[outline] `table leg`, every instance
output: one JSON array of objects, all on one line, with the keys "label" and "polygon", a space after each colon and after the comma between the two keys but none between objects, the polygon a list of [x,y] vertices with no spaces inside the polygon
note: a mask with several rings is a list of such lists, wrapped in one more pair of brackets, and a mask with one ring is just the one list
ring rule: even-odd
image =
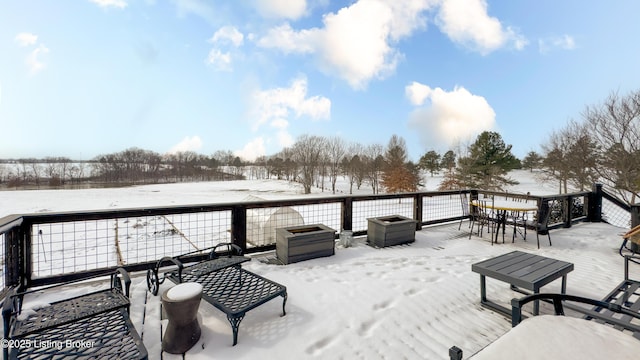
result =
[{"label": "table leg", "polygon": [[496,210],[497,218],[495,233],[495,241],[496,245],[498,242],[498,238],[500,226],[500,221],[501,223],[500,216],[500,212]]},{"label": "table leg", "polygon": [[484,275],[480,275],[480,283],[481,299],[481,303],[485,303],[487,301],[486,294],[486,279]]},{"label": "table leg", "polygon": [[563,275],[565,276],[562,276],[561,293],[564,294],[566,293],[566,287],[567,279],[567,275]]},{"label": "table leg", "polygon": [[505,241],[506,221],[506,210],[502,212],[501,219],[500,219],[502,226],[502,235],[503,245]]},{"label": "table leg", "polygon": [[[533,309],[533,315],[536,316],[539,314],[539,300],[535,300],[534,302]],[[539,288],[535,288],[534,290],[534,294],[540,293],[539,292]]]}]

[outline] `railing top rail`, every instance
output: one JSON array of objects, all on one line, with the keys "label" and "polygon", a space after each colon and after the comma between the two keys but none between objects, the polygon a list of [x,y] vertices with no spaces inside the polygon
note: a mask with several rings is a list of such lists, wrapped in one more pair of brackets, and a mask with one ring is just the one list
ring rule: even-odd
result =
[{"label": "railing top rail", "polygon": [[124,208],[104,210],[70,211],[46,213],[35,213],[10,215],[0,220],[0,228],[17,226],[9,223],[17,219],[30,223],[42,223],[65,222],[85,220],[98,220],[106,218],[121,218],[156,215],[168,215],[178,213],[189,213],[231,210],[239,205],[248,209],[255,208],[317,204],[323,204],[341,202],[348,198],[357,201],[388,199],[395,199],[401,197],[428,196],[443,196],[471,192],[466,188],[465,190],[434,191],[428,192],[414,192],[391,194],[351,195],[335,195],[307,198],[296,198],[276,200],[251,200],[235,202],[226,202],[211,204],[203,204],[168,206],[164,207]]},{"label": "railing top rail", "polygon": [[0,219],[0,234],[4,233],[13,228],[16,227],[20,226],[23,222],[23,217],[20,215],[10,215]]}]

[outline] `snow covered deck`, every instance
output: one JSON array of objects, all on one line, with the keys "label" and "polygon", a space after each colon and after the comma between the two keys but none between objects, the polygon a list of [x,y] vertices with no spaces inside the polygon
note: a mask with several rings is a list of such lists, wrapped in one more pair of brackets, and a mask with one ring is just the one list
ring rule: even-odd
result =
[{"label": "snow covered deck", "polygon": [[[270,357],[327,358],[448,358],[448,348],[455,345],[463,349],[467,358],[504,334],[511,328],[510,320],[501,315],[480,306],[479,276],[470,270],[473,263],[517,249],[575,263],[575,269],[568,277],[568,293],[600,299],[623,279],[623,262],[617,253],[623,229],[604,224],[581,223],[571,228],[552,231],[554,246],[537,249],[532,235],[526,243],[519,239],[512,243],[491,246],[487,237],[467,239],[466,223],[459,232],[456,224],[427,228],[417,233],[413,244],[382,249],[375,249],[365,244],[363,238],[357,238],[355,246],[348,248],[338,248],[335,256],[286,265],[271,265],[260,261],[274,254],[257,255],[243,267],[287,286],[289,297],[286,317],[280,317],[281,305],[278,301],[265,304],[251,313],[243,320],[238,344],[233,348],[231,329],[223,313],[203,302],[200,307],[203,335],[197,345],[187,352],[187,359],[225,359],[252,358],[261,353]],[[160,358],[161,327],[167,320],[160,320],[160,300],[147,292],[144,276],[134,276],[132,318],[142,336],[151,358]],[[509,289],[508,284],[488,279],[487,286],[494,300],[508,304],[511,298],[521,296]],[[559,292],[560,281],[546,285],[545,290]],[[171,359],[174,355],[162,354],[164,359]],[[167,282],[160,290],[173,285]]]},{"label": "snow covered deck", "polygon": [[[491,245],[489,236],[468,238],[467,224],[463,223],[460,231],[457,223],[426,228],[416,233],[416,241],[410,244],[378,249],[365,245],[365,237],[356,237],[353,246],[348,248],[337,247],[335,256],[315,259],[287,265],[273,265],[274,253],[257,254],[242,267],[287,286],[287,316],[281,317],[281,301],[271,301],[248,313],[241,324],[238,344],[232,347],[232,330],[224,314],[203,300],[199,310],[202,333],[200,341],[186,353],[185,359],[252,359],[256,357],[373,359],[377,358],[448,359],[448,350],[453,344],[464,350],[465,360],[512,329],[509,318],[480,306],[480,276],[471,271],[471,264],[514,250],[520,250],[574,263],[576,269],[568,274],[567,293],[600,299],[623,279],[623,260],[616,252],[622,240],[620,234],[628,230],[601,223],[579,223],[571,228],[552,230],[553,247],[536,248],[535,234],[530,234],[527,243],[518,237],[515,243]],[[179,359],[183,356],[161,353],[162,330],[168,321],[161,319],[160,298],[147,292],[145,273],[133,273],[131,317],[152,359]],[[495,301],[508,305],[512,297],[521,297],[502,282],[487,278],[487,290]],[[544,292],[559,292],[561,284],[559,280],[543,287]],[[631,268],[631,278],[640,278],[640,268]],[[167,281],[159,287],[161,292],[175,285]],[[541,313],[550,313],[551,309],[542,305]]]}]

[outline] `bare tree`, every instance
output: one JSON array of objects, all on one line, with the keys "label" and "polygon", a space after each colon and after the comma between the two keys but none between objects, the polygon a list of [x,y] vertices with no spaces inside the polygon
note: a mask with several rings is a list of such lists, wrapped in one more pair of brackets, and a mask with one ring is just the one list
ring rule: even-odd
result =
[{"label": "bare tree", "polygon": [[358,143],[350,144],[341,161],[342,174],[347,177],[350,186],[349,190],[349,194],[353,194],[353,185],[356,184],[358,189],[359,189],[364,178],[363,166],[361,158],[361,154],[363,153],[363,146]]},{"label": "bare tree", "polygon": [[640,190],[640,133],[640,89],[623,96],[612,92],[603,103],[587,107],[582,114],[593,140],[598,146],[602,154],[596,170],[600,181],[614,189],[621,198],[631,204],[636,203]]},{"label": "bare tree", "polygon": [[335,194],[336,192],[336,182],[338,177],[340,173],[340,164],[346,153],[346,146],[344,140],[338,137],[332,137],[326,140],[326,153],[328,162],[328,166],[329,178],[331,183],[332,193]]},{"label": "bare tree", "polygon": [[553,132],[548,141],[542,147],[545,152],[545,156],[543,160],[543,173],[546,179],[559,181],[559,193],[569,193],[568,183],[581,191],[588,187],[596,181],[597,175],[594,170],[597,165],[598,151],[598,147],[592,139],[585,126],[574,121],[570,121],[563,129]]},{"label": "bare tree", "polygon": [[313,185],[315,176],[321,159],[324,142],[323,138],[316,136],[302,135],[296,142],[291,149],[292,153],[292,158],[299,167],[298,180],[303,186],[305,194],[309,194]]},{"label": "bare tree", "polygon": [[366,170],[366,177],[372,188],[373,193],[375,194],[379,193],[380,183],[380,178],[384,167],[383,146],[379,144],[373,144],[366,147],[365,154],[361,159]]}]

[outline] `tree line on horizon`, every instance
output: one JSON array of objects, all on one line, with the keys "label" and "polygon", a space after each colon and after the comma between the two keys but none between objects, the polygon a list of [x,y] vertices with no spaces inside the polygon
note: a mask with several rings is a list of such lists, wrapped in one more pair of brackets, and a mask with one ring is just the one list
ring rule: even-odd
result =
[{"label": "tree line on horizon", "polygon": [[627,203],[635,203],[640,189],[640,90],[624,95],[612,93],[602,103],[586,107],[582,114],[582,121],[571,120],[564,128],[552,132],[545,143],[541,144],[542,154],[532,150],[521,160],[511,153],[512,146],[505,143],[498,132],[484,131],[471,144],[456,151],[449,150],[442,154],[432,150],[428,151],[415,163],[409,160],[405,140],[394,134],[386,145],[350,143],[339,137],[326,137],[302,134],[292,145],[271,156],[262,156],[251,162],[234,155],[232,151],[217,151],[209,156],[189,151],[163,155],[149,150],[131,148],[116,153],[100,155],[86,162],[73,161],[67,158],[53,157],[42,159],[19,159],[9,163],[0,164],[0,183],[9,188],[30,185],[58,186],[86,182],[97,182],[111,184],[131,184],[223,180],[251,178],[260,179],[272,178],[299,182],[307,194],[315,187],[336,192],[336,181],[341,175],[349,181],[351,194],[354,187],[368,186],[374,194],[382,192],[392,193],[418,191],[423,181],[422,172],[432,175],[444,172],[444,179],[439,186],[440,190],[473,188],[498,191],[517,183],[508,177],[508,172],[515,169],[538,170],[539,180],[557,182],[560,193],[567,193],[571,189],[584,190],[596,182],[603,183]]}]

